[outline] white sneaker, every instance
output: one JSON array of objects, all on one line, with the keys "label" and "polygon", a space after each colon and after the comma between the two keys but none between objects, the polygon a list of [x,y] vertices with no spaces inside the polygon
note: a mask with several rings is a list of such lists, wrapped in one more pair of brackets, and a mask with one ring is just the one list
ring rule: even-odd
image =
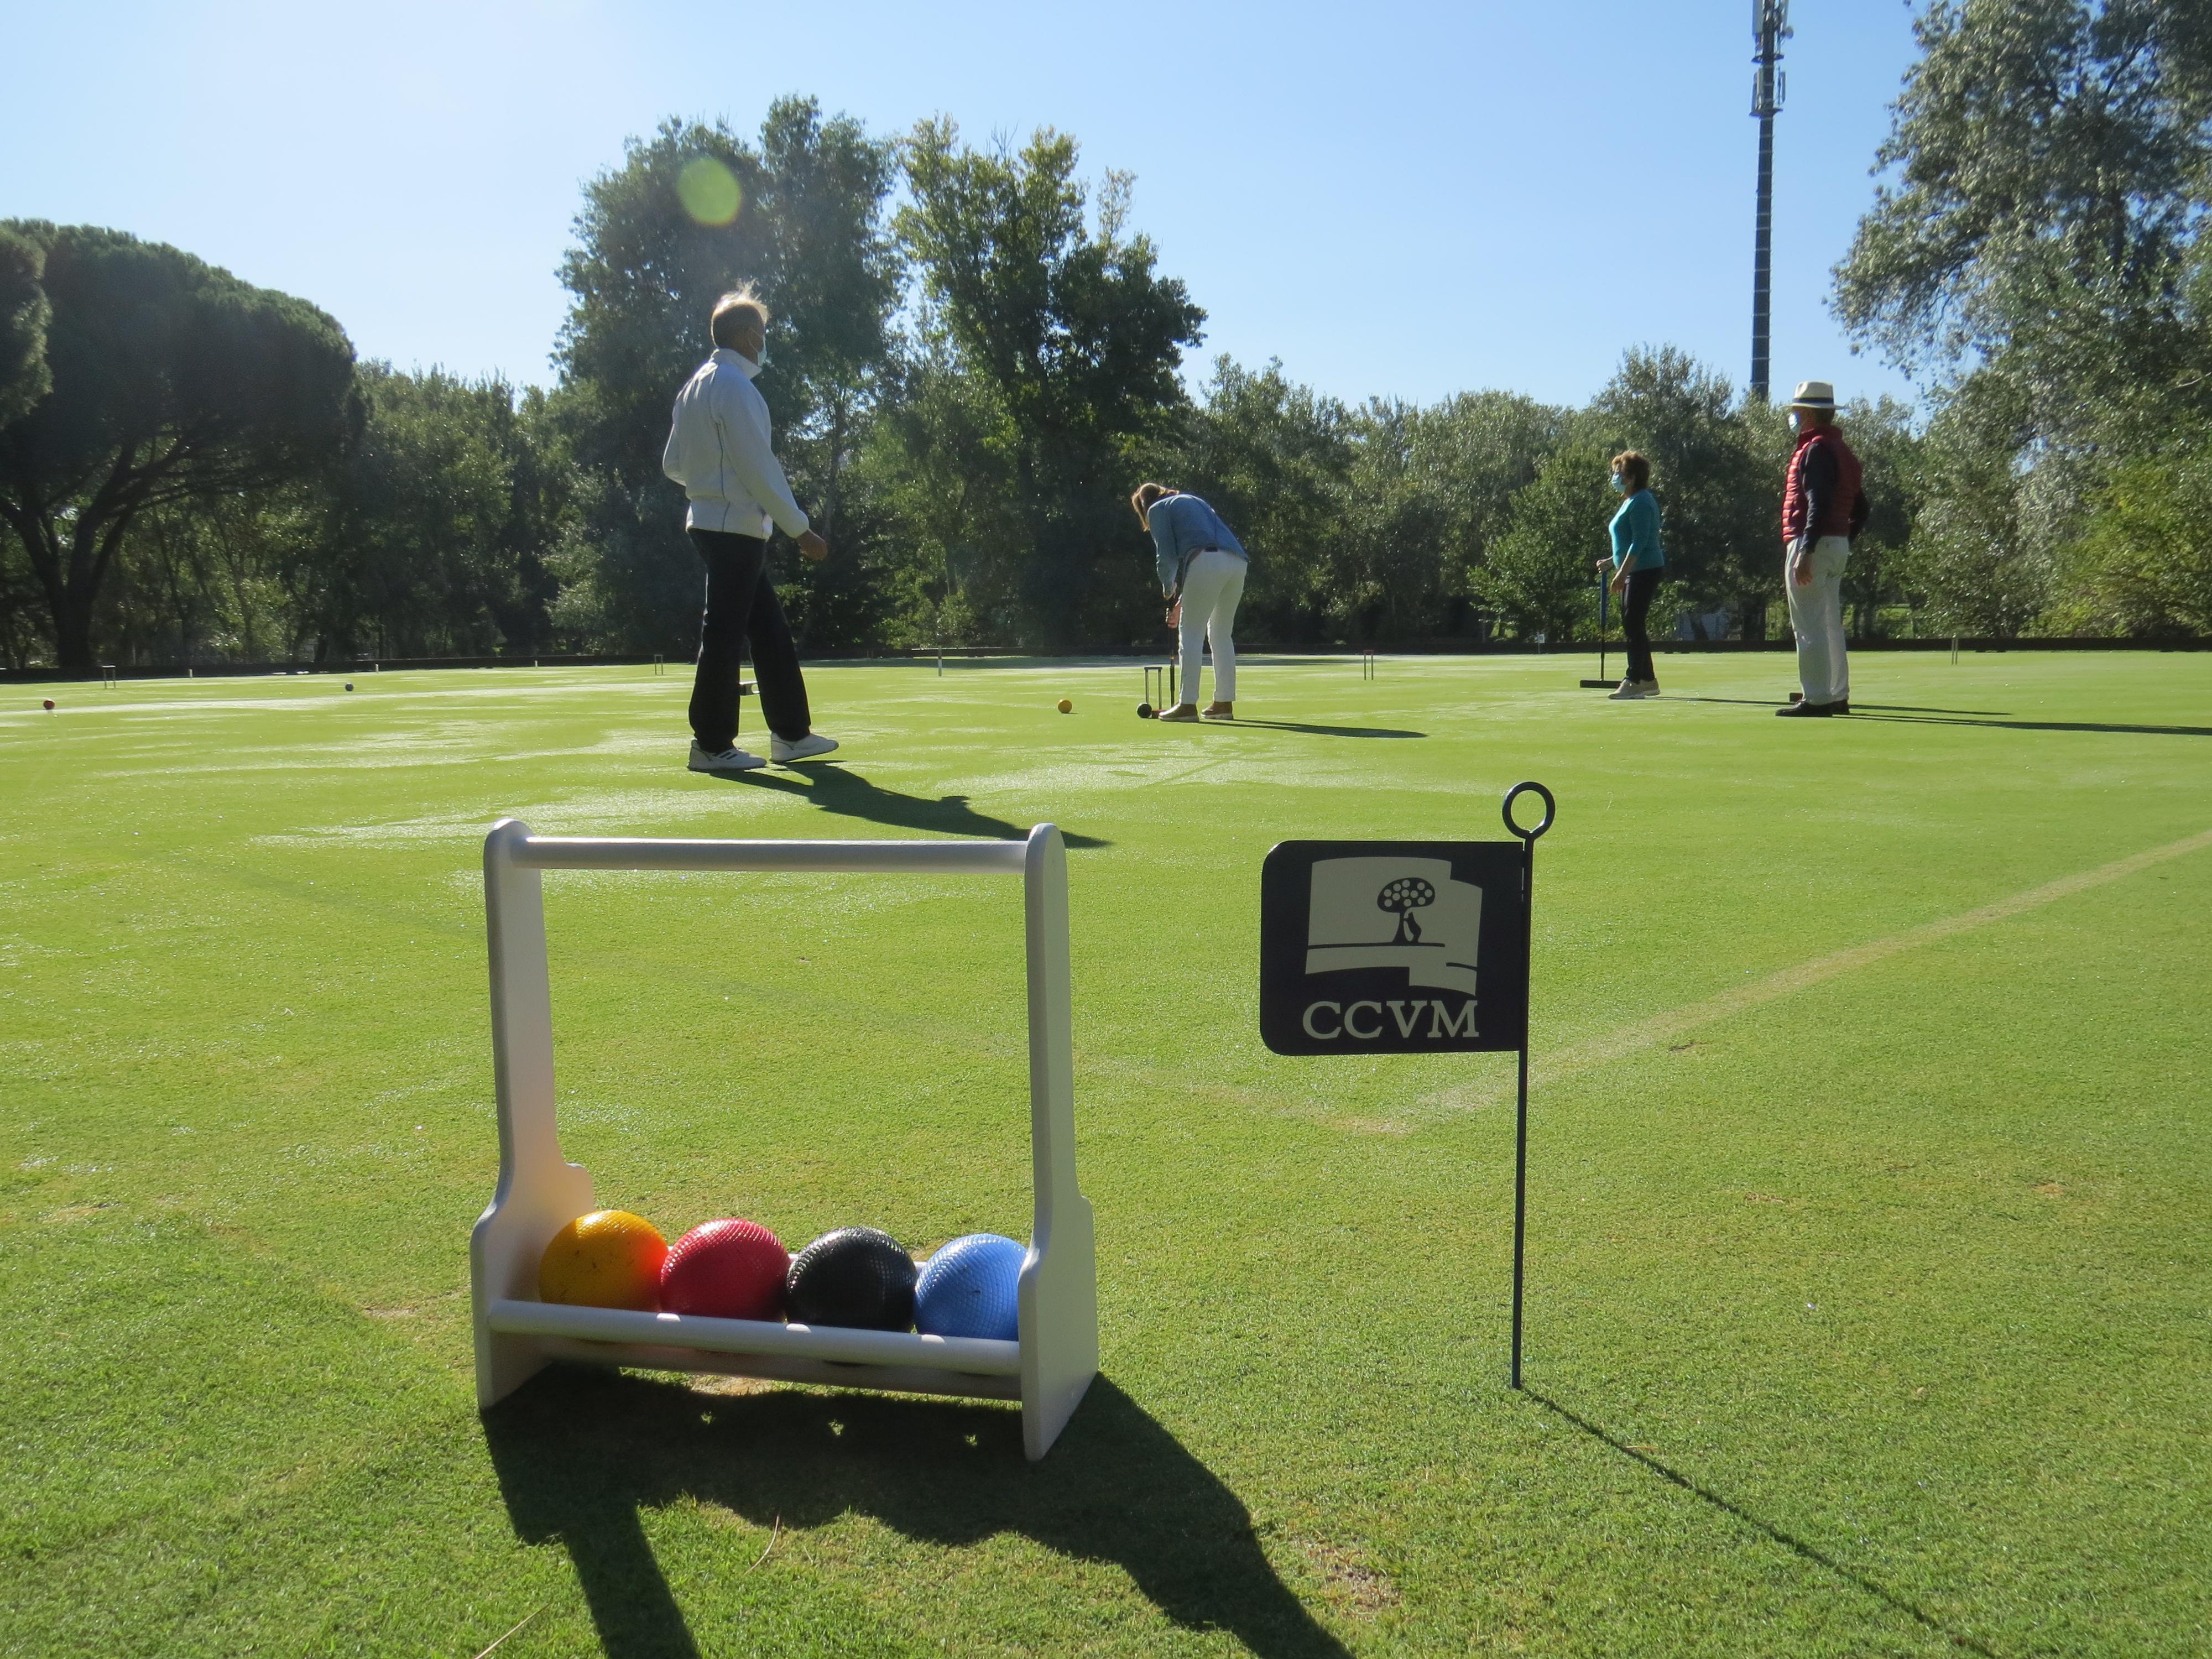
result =
[{"label": "white sneaker", "polygon": [[708,751],[696,739],[690,744],[688,769],[696,772],[715,773],[736,772],[757,769],[767,763],[762,757],[733,746],[717,754]]},{"label": "white sneaker", "polygon": [[836,750],[839,746],[837,741],[817,734],[811,734],[793,742],[771,734],[770,758],[778,764],[787,764],[798,761],[818,757]]},{"label": "white sneaker", "polygon": [[1624,680],[1614,691],[1609,694],[1608,700],[1616,701],[1640,700],[1649,695],[1639,682]]}]

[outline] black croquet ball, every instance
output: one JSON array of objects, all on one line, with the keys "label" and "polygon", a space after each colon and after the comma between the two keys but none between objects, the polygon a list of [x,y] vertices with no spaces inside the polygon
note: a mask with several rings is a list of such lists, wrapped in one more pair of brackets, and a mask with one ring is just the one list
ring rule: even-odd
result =
[{"label": "black croquet ball", "polygon": [[1139,719],[1153,719],[1156,712],[1148,702],[1140,702],[1136,710]]},{"label": "black croquet ball", "polygon": [[871,1227],[847,1227],[828,1233],[805,1247],[792,1261],[785,1288],[787,1315],[793,1322],[814,1325],[905,1331],[912,1325],[917,1269],[909,1255],[887,1233]]}]

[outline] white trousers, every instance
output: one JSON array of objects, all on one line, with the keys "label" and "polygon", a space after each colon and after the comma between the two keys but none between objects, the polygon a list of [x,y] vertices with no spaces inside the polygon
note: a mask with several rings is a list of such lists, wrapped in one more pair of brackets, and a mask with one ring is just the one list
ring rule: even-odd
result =
[{"label": "white trousers", "polygon": [[1224,703],[1235,701],[1236,652],[1232,634],[1234,619],[1245,583],[1249,562],[1216,549],[1195,555],[1183,575],[1180,628],[1180,695],[1182,701],[1197,703],[1201,659],[1201,641],[1211,642],[1214,667],[1214,699]]},{"label": "white trousers", "polygon": [[1812,581],[1802,587],[1791,578],[1790,553],[1784,550],[1784,581],[1790,620],[1796,637],[1801,684],[1804,699],[1808,703],[1828,703],[1849,699],[1849,678],[1840,585],[1851,546],[1846,537],[1824,537],[1814,544],[1810,557]]}]

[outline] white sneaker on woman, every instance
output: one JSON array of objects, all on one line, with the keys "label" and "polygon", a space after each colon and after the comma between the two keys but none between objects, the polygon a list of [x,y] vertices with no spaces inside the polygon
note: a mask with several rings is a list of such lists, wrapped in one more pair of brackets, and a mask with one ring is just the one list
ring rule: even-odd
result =
[{"label": "white sneaker on woman", "polygon": [[1608,700],[1617,701],[1640,700],[1650,694],[1644,689],[1642,683],[1631,680],[1623,680],[1615,690],[1609,694]]}]

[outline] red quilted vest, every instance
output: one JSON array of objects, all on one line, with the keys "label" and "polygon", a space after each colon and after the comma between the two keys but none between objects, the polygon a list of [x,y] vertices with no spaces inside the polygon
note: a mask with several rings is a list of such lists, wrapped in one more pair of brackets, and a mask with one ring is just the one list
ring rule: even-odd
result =
[{"label": "red quilted vest", "polygon": [[[1808,428],[1801,435],[1788,466],[1782,514],[1782,535],[1785,544],[1805,534],[1815,540],[1828,537],[1850,537],[1851,514],[1863,487],[1861,464],[1835,427]],[[1822,524],[1808,527],[1804,522],[1808,507],[1802,480],[1805,464],[1815,442],[1826,446],[1837,466],[1837,487]]]}]

